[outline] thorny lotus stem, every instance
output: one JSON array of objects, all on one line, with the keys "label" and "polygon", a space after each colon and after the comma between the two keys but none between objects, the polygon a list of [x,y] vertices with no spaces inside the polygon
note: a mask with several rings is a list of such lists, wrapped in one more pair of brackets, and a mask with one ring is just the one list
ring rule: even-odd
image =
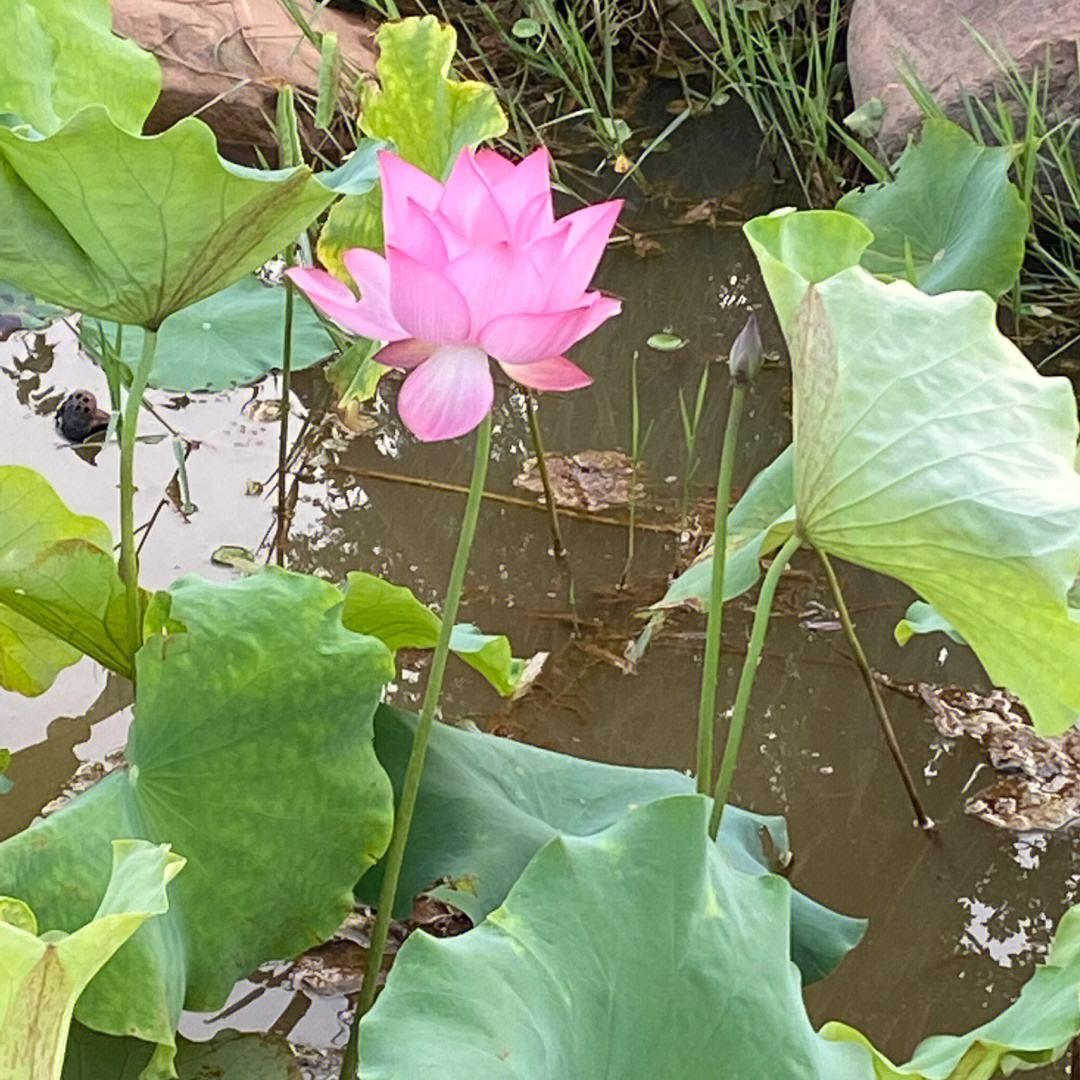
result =
[{"label": "thorny lotus stem", "polygon": [[766,636],[776,590],[783,571],[802,542],[801,536],[796,532],[784,544],[774,559],[763,581],[757,603],[749,643],[740,676],[736,696],[728,729],[723,757],[715,790],[710,826],[710,835],[714,840],[718,834],[726,801],[729,795],[745,725],[749,703]]},{"label": "thorny lotus stem", "polygon": [[142,625],[138,575],[138,563],[134,534],[134,458],[139,416],[143,398],[153,366],[158,335],[156,330],[145,329],[141,355],[125,400],[120,432],[120,518],[121,532],[120,573],[126,587],[126,615],[132,659],[142,644]]},{"label": "thorny lotus stem", "polygon": [[722,645],[725,569],[727,540],[727,522],[738,433],[749,385],[734,383],[732,390],[720,461],[716,492],[712,571],[703,668],[699,705],[696,771],[698,793],[708,794],[712,787],[712,778],[719,669]]},{"label": "thorny lotus stem", "polygon": [[359,1024],[373,1003],[383,960],[411,823],[417,800],[429,741],[438,704],[448,657],[451,634],[457,615],[482,499],[490,452],[492,424],[490,413],[478,428],[471,482],[441,619],[441,624],[417,727],[403,783],[391,841],[386,857],[375,922],[358,1005],[340,1075],[343,1080],[356,1078],[359,1056]]},{"label": "thorny lotus stem", "polygon": [[293,340],[294,294],[291,285],[285,284],[285,306],[282,350],[281,413],[280,418],[277,481],[277,527],[275,539],[276,561],[278,566],[285,566],[288,525],[287,519],[286,470],[288,451],[289,422],[291,395],[291,367]]},{"label": "thorny lotus stem", "polygon": [[924,809],[886,709],[879,687],[857,635],[836,574],[827,555],[823,550],[815,548],[825,572],[853,658],[860,671],[888,748],[897,768],[915,814],[918,827],[930,833],[935,829],[935,825]]},{"label": "thorny lotus stem", "polygon": [[548,511],[554,557],[562,558],[567,554],[563,540],[557,507],[550,481],[541,431],[538,418],[538,403],[534,394],[528,392],[525,397],[525,408],[538,469],[543,489],[546,507]]}]

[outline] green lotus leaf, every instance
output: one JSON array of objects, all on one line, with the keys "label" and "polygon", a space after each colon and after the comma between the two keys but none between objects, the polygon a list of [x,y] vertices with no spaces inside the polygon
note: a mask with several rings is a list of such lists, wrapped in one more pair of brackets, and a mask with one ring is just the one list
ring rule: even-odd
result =
[{"label": "green lotus leaf", "polygon": [[[441,619],[417,598],[408,587],[395,585],[369,573],[351,572],[348,576],[342,619],[348,629],[378,638],[395,654],[401,648],[430,650],[435,647],[442,623]],[[449,648],[462,660],[476,670],[503,696],[513,696],[519,685],[527,662],[513,657],[510,642],[504,635],[485,635],[471,624],[454,625]]]},{"label": "green lotus leaf", "polygon": [[869,1055],[860,1047],[825,1040],[815,1033],[805,1013],[798,972],[788,955],[791,886],[781,877],[743,872],[725,848],[711,843],[707,835],[709,801],[699,795],[664,798],[633,810],[593,836],[556,836],[532,859],[501,906],[478,928],[459,938],[438,940],[420,932],[412,934],[399,952],[384,992],[361,1026],[361,1072],[366,1080],[404,1080],[429,1075],[451,1080],[545,1080],[550,1077],[618,1077],[622,1080],[686,1077],[732,1080],[873,1080]]},{"label": "green lotus leaf", "polygon": [[[267,286],[251,275],[227,288],[170,316],[162,325],[149,383],[152,387],[179,393],[223,390],[252,383],[281,367],[284,330],[285,288]],[[299,301],[294,304],[291,370],[300,371],[315,365],[335,351],[334,342],[307,302]],[[116,341],[117,325],[84,318],[79,333],[84,346],[100,357],[103,340],[110,344]],[[143,331],[138,327],[126,327],[121,338],[122,361],[134,372],[142,350]]]},{"label": "green lotus leaf", "polygon": [[33,910],[24,903],[0,897],[0,1076],[14,1080],[59,1080],[73,1011],[78,998],[103,965],[124,945],[147,919],[164,914],[169,908],[165,887],[184,865],[184,859],[170,852],[168,845],[155,846],[140,840],[116,839],[112,845],[111,873],[101,902],[88,922],[68,933],[52,931],[38,936]]},{"label": "green lotus leaf", "polygon": [[874,1057],[875,1080],[976,1080],[1028,1070],[1059,1060],[1080,1029],[1080,907],[1073,907],[1063,916],[1046,959],[1022,989],[1018,999],[1000,1015],[966,1035],[932,1036],[919,1045],[910,1063],[896,1067],[870,1044],[867,1038],[846,1025],[835,1023],[824,1026],[822,1036],[834,1040],[855,1042],[868,1048]]},{"label": "green lotus leaf", "polygon": [[[502,903],[536,852],[555,836],[588,837],[601,833],[634,807],[693,790],[693,779],[673,770],[629,768],[580,759],[482,733],[435,724],[398,892],[398,914],[407,914],[413,897],[424,890],[464,911],[476,923]],[[808,984],[829,974],[862,938],[866,922],[835,913],[797,892],[791,891],[791,954]],[[788,850],[786,825],[782,818],[762,816],[729,806],[718,843],[734,866],[746,874],[764,874],[769,868],[762,837],[767,832],[776,851]],[[376,752],[399,792],[416,725],[416,715],[381,705],[376,714]],[[382,867],[378,866],[360,882],[359,893],[366,902],[377,903]]]},{"label": "green lotus leaf", "polygon": [[836,207],[858,217],[874,232],[874,240],[861,259],[864,267],[875,274],[907,280],[925,292],[935,294],[953,290],[981,290],[996,298],[1010,290],[1022,265],[1029,223],[1027,211],[1018,189],[1009,181],[1009,170],[1015,153],[1011,147],[980,147],[966,130],[947,119],[926,119],[920,142],[909,145],[897,163],[895,180],[848,193]]},{"label": "green lotus leaf", "polygon": [[[174,1066],[179,1080],[300,1080],[300,1070],[288,1042],[280,1036],[245,1033],[225,1030],[206,1042],[194,1042],[178,1036]],[[76,1023],[72,1028],[61,1080],[139,1080],[153,1059],[154,1047],[136,1039],[102,1035]]]},{"label": "green lotus leaf", "polygon": [[196,1010],[218,1009],[237,980],[268,959],[289,957],[329,937],[352,907],[352,887],[388,844],[392,817],[391,786],[374,754],[372,718],[383,684],[394,674],[390,656],[382,642],[347,631],[340,622],[340,591],[314,578],[274,569],[224,585],[186,576],[152,607],[153,623],[170,629],[151,635],[137,657],[138,695],[126,755],[128,766],[0,846],[0,893],[24,898],[47,929],[71,930],[88,920],[105,888],[108,844],[117,835],[171,842],[189,864],[174,886],[169,914],[143,927],[100,972],[78,1003],[76,1019],[106,1034],[129,1035],[170,1048],[182,1004]]},{"label": "green lotus leaf", "polygon": [[102,104],[120,127],[139,132],[160,93],[161,75],[157,60],[135,43],[113,35],[109,0],[4,0],[5,49],[0,54],[0,113],[12,114],[41,134],[51,134],[86,104]]},{"label": "green lotus leaf", "polygon": [[[392,144],[401,157],[437,178],[443,180],[462,149],[502,135],[508,124],[493,89],[483,83],[451,78],[451,67],[456,51],[457,33],[431,15],[385,23],[376,35],[380,54],[377,69],[378,84],[369,86],[363,97],[360,124],[366,136]],[[319,258],[331,271],[347,279],[340,255],[351,247],[382,249],[381,192],[376,188],[367,195],[345,197],[332,208],[318,241]]]},{"label": "green lotus leaf", "polygon": [[189,117],[157,136],[140,136],[118,127],[103,106],[87,106],[48,138],[30,137],[0,126],[0,259],[6,276],[16,285],[48,301],[119,322],[157,328],[167,316],[230,285],[285,247],[328,205],[335,195],[304,167],[270,172],[239,167],[219,157],[213,132],[202,121]]},{"label": "green lotus leaf", "polygon": [[[760,558],[784,543],[790,533],[789,519],[792,515],[794,498],[794,448],[788,445],[771,463],[758,473],[729,513],[724,588],[725,602],[750,590],[760,578]],[[687,569],[673,580],[663,598],[651,607],[653,611],[684,606],[706,612],[709,605],[713,559],[713,543],[710,538],[709,544]]]},{"label": "green lotus leaf", "polygon": [[380,345],[365,338],[358,338],[326,369],[326,376],[338,397],[338,408],[344,408],[353,403],[362,403],[374,398],[381,379],[390,369],[374,360],[374,356]]},{"label": "green lotus leaf", "polygon": [[[795,498],[799,531],[810,543],[842,559],[897,578],[916,590],[972,646],[993,682],[1006,686],[1024,701],[1039,732],[1053,735],[1070,727],[1080,713],[1080,612],[1070,609],[1067,597],[1080,569],[1080,478],[1075,467],[1078,427],[1075,398],[1068,380],[1041,376],[995,325],[995,303],[984,293],[960,292],[929,296],[902,280],[886,284],[857,265],[859,241],[870,239],[863,225],[836,210],[759,217],[745,227],[779,314],[792,361],[794,385]],[[836,266],[837,235],[846,235],[847,270]]]},{"label": "green lotus leaf", "polygon": [[22,466],[0,466],[0,686],[30,696],[46,691],[60,671],[87,654],[108,668],[129,677],[132,671],[123,587],[112,553],[112,539],[108,527],[98,519],[72,513],[41,474]]},{"label": "green lotus leaf", "polygon": [[909,606],[904,617],[897,625],[893,633],[898,644],[905,645],[913,636],[940,632],[945,634],[957,644],[966,644],[963,638],[949,622],[941,616],[933,606],[923,601],[914,601]]},{"label": "green lotus leaf", "polygon": [[20,330],[43,330],[67,313],[65,309],[41,302],[29,294],[0,280],[0,341],[5,340],[13,333]]}]

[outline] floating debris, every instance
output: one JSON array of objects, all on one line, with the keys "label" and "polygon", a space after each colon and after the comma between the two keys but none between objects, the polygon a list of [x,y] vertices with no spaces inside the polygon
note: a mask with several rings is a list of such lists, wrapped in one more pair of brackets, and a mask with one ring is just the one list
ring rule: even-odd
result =
[{"label": "floating debris", "polygon": [[888,687],[924,703],[930,709],[932,721],[939,732],[948,737],[967,736],[982,744],[999,779],[967,799],[964,811],[998,827],[1020,832],[1057,830],[1080,817],[1080,732],[1072,729],[1060,736],[1040,736],[1032,727],[1027,712],[1017,698],[1002,689],[983,693],[969,689],[918,682],[904,683],[879,675],[880,681]]},{"label": "floating debris", "polygon": [[[545,453],[550,482],[557,504],[562,507],[593,512],[628,504],[641,498],[645,492],[643,486],[636,482],[633,464],[627,454],[614,450],[585,450],[570,456],[558,453]],[[520,474],[514,480],[513,486],[542,495],[543,488],[536,457],[527,459]]]}]

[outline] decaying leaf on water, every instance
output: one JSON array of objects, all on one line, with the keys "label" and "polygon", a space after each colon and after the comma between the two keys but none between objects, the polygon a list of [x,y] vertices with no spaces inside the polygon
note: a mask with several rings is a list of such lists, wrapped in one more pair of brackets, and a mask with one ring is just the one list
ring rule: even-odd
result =
[{"label": "decaying leaf on water", "polygon": [[1056,830],[1080,818],[1080,731],[1074,728],[1060,736],[1039,736],[1031,725],[1028,714],[1016,697],[999,688],[986,693],[954,686],[941,686],[929,683],[901,683],[883,677],[884,684],[924,703],[930,710],[932,723],[941,734],[950,737],[968,736],[983,745],[999,778],[967,799],[965,811],[995,826],[1016,831]]},{"label": "decaying leaf on water", "polygon": [[[626,454],[615,450],[585,450],[569,456],[559,453],[545,453],[549,478],[556,502],[560,506],[593,512],[627,504],[642,497],[645,488],[635,480],[633,463]],[[543,487],[535,456],[526,460],[520,473],[514,480],[513,486],[542,495]]]}]

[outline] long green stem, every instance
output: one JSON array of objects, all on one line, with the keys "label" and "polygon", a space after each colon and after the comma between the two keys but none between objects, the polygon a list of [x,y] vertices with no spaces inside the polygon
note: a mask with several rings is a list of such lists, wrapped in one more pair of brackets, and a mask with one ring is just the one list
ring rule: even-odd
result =
[{"label": "long green stem", "polygon": [[727,541],[727,520],[739,428],[748,390],[746,385],[734,383],[732,391],[721,454],[716,494],[710,601],[707,619],[705,650],[699,705],[696,774],[698,792],[706,794],[712,789],[712,777],[719,669],[722,646],[725,566]]},{"label": "long green stem", "polygon": [[896,766],[916,816],[917,826],[930,833],[936,826],[923,807],[882,698],[879,687],[857,634],[836,573],[826,553],[819,549],[815,549],[823,566],[853,658],[861,673],[887,746]]},{"label": "long green stem", "polygon": [[741,672],[729,726],[719,775],[714,793],[714,802],[710,825],[710,836],[715,839],[718,833],[725,805],[729,794],[744,731],[749,703],[766,636],[776,590],[784,569],[802,542],[801,536],[796,532],[784,544],[774,559],[762,583],[752,626],[751,636]]},{"label": "long green stem", "polygon": [[294,296],[292,286],[285,285],[285,305],[282,350],[282,374],[281,391],[282,395],[279,434],[277,512],[277,527],[275,543],[277,565],[285,566],[288,526],[287,520],[286,467],[288,453],[289,420],[291,399],[291,367],[293,340]]},{"label": "long green stem", "polygon": [[441,691],[452,631],[457,615],[483,494],[490,453],[492,422],[489,414],[478,429],[471,482],[444,606],[441,625],[419,719],[403,783],[390,846],[386,856],[376,918],[358,1005],[340,1075],[343,1080],[355,1080],[359,1059],[359,1023],[373,1003],[383,960],[411,823],[419,792],[426,754]]},{"label": "long green stem", "polygon": [[534,394],[528,393],[526,397],[525,408],[537,463],[537,468],[541,479],[549,520],[554,556],[561,559],[566,555],[556,503],[550,481],[538,415],[538,403]]},{"label": "long green stem", "polygon": [[158,336],[156,330],[145,329],[141,355],[125,400],[120,433],[120,520],[121,528],[120,573],[126,588],[126,613],[132,658],[142,643],[142,623],[140,607],[137,558],[134,533],[134,459],[139,417],[143,398],[153,366]]}]

